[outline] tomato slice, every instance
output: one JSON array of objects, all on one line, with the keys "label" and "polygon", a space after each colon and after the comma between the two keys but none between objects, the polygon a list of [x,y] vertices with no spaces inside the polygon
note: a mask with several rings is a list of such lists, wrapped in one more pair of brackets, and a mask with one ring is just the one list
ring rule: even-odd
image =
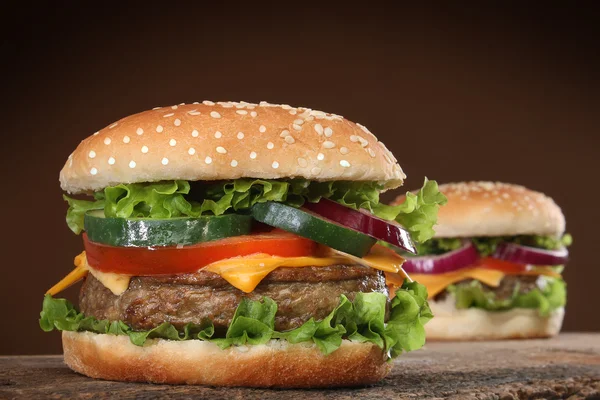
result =
[{"label": "tomato slice", "polygon": [[212,263],[224,259],[260,253],[283,257],[301,257],[314,255],[318,249],[318,243],[290,233],[271,231],[273,232],[240,236],[181,247],[115,247],[89,241],[85,232],[83,236],[88,263],[93,268],[103,272],[111,272],[136,276],[174,274],[195,272]]},{"label": "tomato slice", "polygon": [[522,264],[518,264],[494,258],[490,257],[484,257],[477,262],[475,266],[480,268],[484,268],[498,270],[503,272],[507,274],[517,275],[522,273],[527,270],[527,266]]}]

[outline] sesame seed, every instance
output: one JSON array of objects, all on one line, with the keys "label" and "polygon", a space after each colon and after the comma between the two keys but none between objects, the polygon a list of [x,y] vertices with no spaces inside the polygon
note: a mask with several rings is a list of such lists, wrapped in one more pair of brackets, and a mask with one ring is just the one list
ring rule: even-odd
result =
[{"label": "sesame seed", "polygon": [[91,168],[90,173],[92,175],[96,175],[98,171],[96,168]]},{"label": "sesame seed", "polygon": [[191,134],[193,138],[194,137],[198,137],[199,133],[196,129],[194,129]]},{"label": "sesame seed", "polygon": [[200,112],[196,111],[191,111],[187,113],[190,115],[195,116],[202,114]]},{"label": "sesame seed", "polygon": [[374,151],[370,148],[368,150],[369,155],[374,158],[376,155]]},{"label": "sesame seed", "polygon": [[368,146],[368,141],[363,138],[359,136],[358,135],[358,139],[362,147],[364,147]]},{"label": "sesame seed", "polygon": [[145,154],[148,153],[149,150],[147,146],[142,146],[141,151],[141,152]]},{"label": "sesame seed", "polygon": [[289,113],[293,115],[296,115],[297,114],[297,110],[296,109],[293,109],[289,110]]},{"label": "sesame seed", "polygon": [[218,104],[222,106],[224,108],[232,108],[233,106],[234,105],[230,103],[232,102],[219,102]]},{"label": "sesame seed", "polygon": [[163,117],[169,117],[174,116],[174,113],[166,113],[168,114],[164,114]]},{"label": "sesame seed", "polygon": [[161,162],[163,165],[167,165],[169,162],[170,161],[166,158],[162,158]]},{"label": "sesame seed", "polygon": [[322,159],[323,161],[325,157],[323,153],[319,153],[318,152],[317,159],[321,161]]},{"label": "sesame seed", "polygon": [[115,123],[111,125],[110,124],[109,129],[111,129],[117,126],[118,124],[119,123]]},{"label": "sesame seed", "polygon": [[176,109],[179,107],[176,105],[172,106],[171,108],[175,110]]},{"label": "sesame seed", "polygon": [[257,156],[256,151],[255,153],[254,151],[250,153],[250,158],[252,159],[256,159]]},{"label": "sesame seed", "polygon": [[95,151],[91,150],[88,155],[90,159],[91,157],[92,159],[96,157],[96,155]]},{"label": "sesame seed", "polygon": [[293,129],[294,129],[298,131],[302,130],[302,126],[297,124],[294,124],[292,125]]},{"label": "sesame seed", "polygon": [[173,147],[176,146],[177,142],[175,139],[170,139],[169,144],[169,145]]},{"label": "sesame seed", "polygon": [[276,161],[275,160],[272,164],[272,168],[277,169],[279,167],[279,163]]},{"label": "sesame seed", "polygon": [[137,128],[136,132],[138,135],[142,135],[144,132],[145,131],[141,128]]},{"label": "sesame seed", "polygon": [[280,137],[284,138],[285,137],[289,135],[291,133],[287,130],[283,130],[280,135]]},{"label": "sesame seed", "polygon": [[244,133],[242,132],[238,132],[237,134],[237,138],[241,140],[242,139],[244,138]]},{"label": "sesame seed", "polygon": [[301,167],[305,168],[307,165],[308,164],[306,159],[300,157],[300,158],[297,159],[297,161],[300,167]]},{"label": "sesame seed", "polygon": [[241,115],[245,115],[249,113],[245,110],[237,110],[236,113]]},{"label": "sesame seed", "polygon": [[162,108],[163,107],[156,107],[152,108],[152,110],[158,110]]},{"label": "sesame seed", "polygon": [[174,125],[176,126],[180,126],[181,124],[181,120],[179,119],[175,119],[174,121]]},{"label": "sesame seed", "polygon": [[347,154],[348,154],[349,150],[347,149],[349,148],[343,147],[340,148],[340,153],[344,155]]},{"label": "sesame seed", "polygon": [[128,136],[124,136],[123,138],[123,142],[126,144],[130,142],[130,137]]},{"label": "sesame seed", "polygon": [[257,116],[257,112],[255,111],[251,111],[250,115],[253,117],[256,117]]},{"label": "sesame seed", "polygon": [[304,122],[304,120],[302,119],[295,119],[293,123],[298,125],[302,125]]},{"label": "sesame seed", "polygon": [[351,135],[350,138],[351,142],[358,142],[359,140],[357,136],[355,135]]},{"label": "sesame seed", "polygon": [[129,167],[132,169],[136,167],[136,162],[132,160],[131,162],[130,160]]},{"label": "sesame seed", "polygon": [[202,102],[204,104],[210,106],[214,106],[215,104],[215,103],[211,101],[206,100]]},{"label": "sesame seed", "polygon": [[239,164],[238,163],[235,159],[233,160],[232,160],[230,164],[232,166],[230,167],[235,167]]},{"label": "sesame seed", "polygon": [[106,145],[110,145],[111,141],[111,139],[109,138],[105,138],[104,140],[104,144]]},{"label": "sesame seed", "polygon": [[212,158],[209,156],[208,155],[205,159],[205,163],[207,164],[211,164],[212,162]]},{"label": "sesame seed", "polygon": [[214,137],[218,139],[222,137],[222,133],[220,131],[216,131],[214,135]]},{"label": "sesame seed", "polygon": [[188,154],[190,155],[194,155],[195,153],[195,149],[192,147],[188,149]]},{"label": "sesame seed", "polygon": [[217,146],[219,147],[216,147],[216,151],[221,154],[226,154],[227,152],[225,148],[221,146]]},{"label": "sesame seed", "polygon": [[164,129],[162,125],[158,125],[156,128],[156,132],[160,133],[163,132]]},{"label": "sesame seed", "polygon": [[326,137],[331,137],[333,133],[333,130],[329,127],[328,127],[324,129],[324,133]]},{"label": "sesame seed", "polygon": [[108,160],[108,164],[110,165],[114,165],[116,160],[114,159],[116,158],[110,157]]},{"label": "sesame seed", "polygon": [[320,173],[321,172],[321,168],[319,167],[314,167],[311,169],[311,173],[314,175],[316,175]]},{"label": "sesame seed", "polygon": [[99,134],[99,131],[98,131],[94,133],[93,132],[93,136],[95,136]]},{"label": "sesame seed", "polygon": [[350,167],[350,163],[348,161],[344,160],[340,160],[340,164],[341,166],[346,168]]},{"label": "sesame seed", "polygon": [[290,134],[290,136],[286,136],[284,139],[288,144],[292,144],[296,141],[295,140]]},{"label": "sesame seed", "polygon": [[314,127],[315,131],[320,135],[323,135],[324,131],[324,130],[321,124],[316,124]]},{"label": "sesame seed", "polygon": [[210,114],[211,117],[216,118],[221,118],[221,114],[219,114],[219,113],[215,111],[211,111]]},{"label": "sesame seed", "polygon": [[266,132],[266,127],[263,125],[262,124],[259,128],[259,132],[263,133]]},{"label": "sesame seed", "polygon": [[510,198],[510,195],[508,193],[504,193],[503,192],[502,197],[506,199]]},{"label": "sesame seed", "polygon": [[272,149],[274,148],[274,144],[272,142],[268,142],[267,145],[267,149]]},{"label": "sesame seed", "polygon": [[335,143],[334,143],[330,141],[326,141],[324,142],[323,143],[323,147],[329,149],[333,148],[335,147]]}]

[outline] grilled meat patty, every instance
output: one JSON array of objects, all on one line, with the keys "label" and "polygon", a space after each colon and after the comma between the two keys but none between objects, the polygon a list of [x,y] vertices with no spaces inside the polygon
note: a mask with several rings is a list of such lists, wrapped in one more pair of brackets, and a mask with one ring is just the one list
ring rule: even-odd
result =
[{"label": "grilled meat patty", "polygon": [[[506,275],[501,281],[499,286],[495,288],[486,285],[482,282],[483,290],[487,292],[494,292],[497,300],[503,300],[511,298],[518,286],[518,293],[523,294],[533,290],[538,287],[536,283],[538,276],[526,275]],[[449,294],[448,290],[444,290],[435,297],[435,301],[443,301]],[[467,279],[455,284],[456,286],[467,285],[474,280],[472,279]]]},{"label": "grilled meat patty", "polygon": [[89,273],[81,289],[79,303],[81,312],[101,320],[122,320],[136,330],[148,330],[166,321],[180,329],[187,323],[200,323],[207,318],[212,321],[217,331],[224,332],[230,323],[236,308],[243,297],[258,301],[265,296],[274,300],[278,306],[275,322],[275,330],[284,331],[298,327],[311,318],[320,320],[327,316],[339,303],[340,294],[345,294],[351,301],[357,292],[379,292],[388,294],[383,273],[374,269],[358,265],[337,265],[326,267],[278,268],[272,272],[250,293],[245,293],[234,287],[215,273],[203,271],[191,274],[164,276],[133,277],[127,290],[120,296],[115,295]]}]

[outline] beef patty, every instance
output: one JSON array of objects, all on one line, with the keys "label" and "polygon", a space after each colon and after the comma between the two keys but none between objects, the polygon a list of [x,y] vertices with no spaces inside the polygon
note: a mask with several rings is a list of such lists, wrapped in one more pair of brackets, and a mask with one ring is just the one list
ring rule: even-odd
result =
[{"label": "beef patty", "polygon": [[[505,300],[512,297],[518,285],[518,293],[523,294],[527,293],[538,287],[536,283],[538,276],[526,275],[506,275],[501,281],[498,287],[492,287],[481,282],[482,286],[484,292],[492,292],[495,294],[495,298],[499,300]],[[442,301],[448,296],[449,292],[445,289],[435,297],[435,301]],[[456,286],[467,285],[474,280],[472,279],[467,279],[455,284]]]},{"label": "beef patty", "polygon": [[122,320],[136,330],[148,330],[166,321],[180,329],[187,323],[200,323],[208,318],[214,323],[216,331],[223,332],[230,323],[236,308],[243,297],[258,301],[265,296],[274,300],[278,306],[275,322],[275,329],[281,331],[294,329],[313,317],[317,320],[323,319],[338,305],[341,293],[352,300],[357,292],[379,292],[387,294],[384,274],[374,269],[358,265],[347,266],[337,265],[324,267],[279,268],[270,273],[251,293],[245,293],[232,286],[217,274],[205,271],[169,276],[133,277],[127,290],[120,296],[115,295],[89,273],[81,289],[79,303],[82,312],[101,320]]}]

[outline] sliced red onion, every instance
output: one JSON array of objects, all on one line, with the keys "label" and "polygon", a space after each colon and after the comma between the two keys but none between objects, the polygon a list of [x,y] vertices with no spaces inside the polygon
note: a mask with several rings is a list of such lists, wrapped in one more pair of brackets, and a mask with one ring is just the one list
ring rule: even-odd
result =
[{"label": "sliced red onion", "polygon": [[548,265],[548,266],[565,264],[568,260],[568,250],[564,247],[558,250],[547,250],[506,242],[498,244],[495,252],[491,257],[521,264],[537,265],[539,266]]},{"label": "sliced red onion", "polygon": [[326,199],[322,199],[317,203],[306,202],[303,207],[315,213],[349,228],[356,230],[377,239],[388,243],[414,254],[416,254],[416,249],[408,231],[394,221],[388,221],[375,216],[367,211],[359,210],[355,210],[333,201]]},{"label": "sliced red onion", "polygon": [[475,264],[480,257],[477,250],[471,241],[465,240],[460,248],[444,254],[432,256],[410,257],[406,257],[406,261],[402,264],[402,268],[408,273],[440,274],[460,269]]}]

